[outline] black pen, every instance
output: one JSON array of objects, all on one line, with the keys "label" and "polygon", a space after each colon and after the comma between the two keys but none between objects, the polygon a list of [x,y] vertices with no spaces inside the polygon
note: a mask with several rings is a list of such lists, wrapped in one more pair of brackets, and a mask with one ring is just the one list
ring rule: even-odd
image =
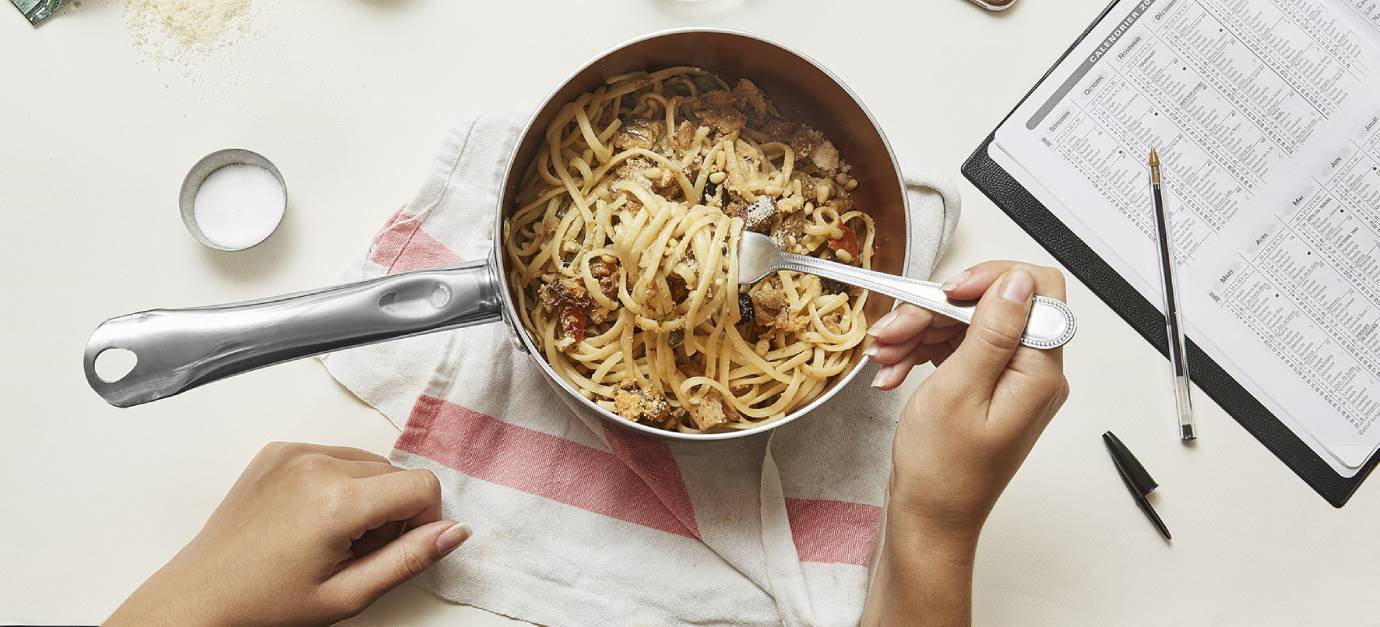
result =
[{"label": "black pen", "polygon": [[1108,431],[1103,434],[1103,438],[1119,474],[1136,503],[1154,525],[1165,540],[1170,541],[1172,537],[1166,525],[1148,501],[1147,495],[1159,486],[1141,464],[1112,432]]}]

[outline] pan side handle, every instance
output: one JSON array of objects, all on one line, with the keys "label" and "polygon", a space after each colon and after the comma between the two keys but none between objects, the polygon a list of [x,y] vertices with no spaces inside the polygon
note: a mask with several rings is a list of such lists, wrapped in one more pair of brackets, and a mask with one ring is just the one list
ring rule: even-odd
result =
[{"label": "pan side handle", "polygon": [[[267,366],[347,348],[496,321],[501,318],[501,284],[492,266],[481,260],[445,269],[416,271],[262,300],[187,309],[158,309],[112,318],[98,326],[86,345],[82,363],[88,383],[106,402],[119,407],[129,407],[174,395],[200,385]],[[97,374],[96,361],[100,354],[113,348],[132,351],[136,365],[119,379],[108,381]]]}]

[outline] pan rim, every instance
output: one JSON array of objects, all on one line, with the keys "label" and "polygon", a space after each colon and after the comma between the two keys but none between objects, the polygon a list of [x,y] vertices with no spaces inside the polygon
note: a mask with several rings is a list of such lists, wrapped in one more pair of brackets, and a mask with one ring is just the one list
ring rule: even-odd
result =
[{"label": "pan rim", "polygon": [[498,204],[489,263],[496,273],[497,285],[502,291],[502,318],[516,338],[514,344],[535,361],[541,371],[551,383],[608,422],[652,436],[681,441],[718,441],[749,437],[774,430],[813,412],[851,383],[872,360],[864,356],[828,389],[810,402],[775,420],[764,421],[750,428],[726,432],[698,434],[667,430],[627,420],[610,412],[579,393],[556,372],[520,322],[507,277],[506,261],[502,253],[506,204],[509,200],[508,182],[513,173],[521,146],[533,131],[538,120],[552,105],[555,98],[577,77],[611,55],[632,45],[667,36],[702,33],[726,35],[751,39],[775,47],[800,59],[822,72],[857,105],[886,149],[899,188],[907,243],[902,253],[902,269],[908,274],[910,266],[910,235],[911,229],[910,200],[896,153],[876,118],[854,91],[833,72],[811,57],[795,49],[768,38],[740,30],[715,27],[682,27],[656,31],[626,40],[605,50],[577,67],[555,86],[533,111],[514,145],[500,178],[504,186],[498,193]]}]

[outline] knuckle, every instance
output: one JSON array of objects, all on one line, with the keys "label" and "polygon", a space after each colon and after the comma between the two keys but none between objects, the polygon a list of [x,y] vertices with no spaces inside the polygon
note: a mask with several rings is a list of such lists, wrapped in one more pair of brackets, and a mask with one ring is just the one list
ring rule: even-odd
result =
[{"label": "knuckle", "polygon": [[280,459],[289,459],[301,456],[309,452],[311,448],[307,445],[296,442],[275,442],[270,445],[274,448],[276,456]]},{"label": "knuckle", "polygon": [[1004,316],[989,319],[983,323],[969,330],[969,336],[990,348],[1006,352],[1014,351],[1019,345],[1020,329]]},{"label": "knuckle", "polygon": [[274,441],[265,445],[260,451],[260,455],[271,458],[276,458],[284,456],[289,450],[292,443],[280,441]]},{"label": "knuckle", "polygon": [[280,468],[290,465],[294,460],[301,445],[296,443],[290,442],[275,441],[265,445],[255,457],[255,461],[263,463],[269,468]]},{"label": "knuckle", "polygon": [[353,450],[358,452],[370,460],[381,463],[390,463],[387,457],[362,449],[354,448]]},{"label": "knuckle", "polygon": [[908,303],[904,303],[899,309],[901,315],[911,320],[912,322],[920,324],[927,324],[932,321],[934,315],[930,311]]},{"label": "knuckle", "polygon": [[326,474],[330,466],[330,459],[324,455],[309,453],[296,458],[295,461],[297,469],[303,474],[312,477]]},{"label": "knuckle", "polygon": [[409,580],[421,574],[429,565],[427,559],[414,550],[402,551],[395,563],[395,573],[396,581],[400,582]]},{"label": "knuckle", "polygon": [[421,492],[431,497],[439,502],[441,494],[441,484],[438,478],[432,471],[424,469],[419,469],[415,471]]},{"label": "knuckle", "polygon": [[340,481],[333,481],[318,488],[323,508],[331,518],[337,518],[353,509],[355,500],[355,496],[351,487],[348,482]]}]

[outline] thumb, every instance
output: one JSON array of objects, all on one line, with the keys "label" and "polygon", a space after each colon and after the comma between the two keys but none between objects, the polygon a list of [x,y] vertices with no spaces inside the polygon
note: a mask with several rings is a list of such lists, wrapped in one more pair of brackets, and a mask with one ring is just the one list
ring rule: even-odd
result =
[{"label": "thumb", "polygon": [[1016,266],[992,284],[979,301],[965,338],[944,366],[949,366],[971,384],[983,386],[987,389],[993,387],[1018,348],[1030,313],[1036,284],[1033,273],[1026,266]]},{"label": "thumb", "polygon": [[472,534],[469,526],[446,520],[440,520],[412,529],[386,545],[353,561],[330,580],[330,585],[337,588],[333,592],[351,600],[362,608],[375,600],[386,592],[417,576],[464,543]]}]

